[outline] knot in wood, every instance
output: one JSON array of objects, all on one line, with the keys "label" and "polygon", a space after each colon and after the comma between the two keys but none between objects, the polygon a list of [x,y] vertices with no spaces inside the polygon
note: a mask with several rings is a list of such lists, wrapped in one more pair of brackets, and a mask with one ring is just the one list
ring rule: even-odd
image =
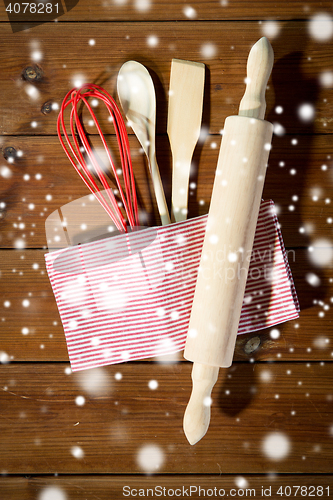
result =
[{"label": "knot in wood", "polygon": [[23,78],[28,81],[31,82],[38,82],[42,80],[43,76],[43,71],[41,67],[37,65],[32,65],[34,66],[29,66],[24,69],[23,72]]},{"label": "knot in wood", "polygon": [[15,148],[11,146],[10,146],[3,149],[3,155],[6,160],[12,159],[10,160],[12,161],[16,158],[17,154],[17,152]]},{"label": "knot in wood", "polygon": [[49,114],[52,110],[52,101],[48,101],[44,103],[41,108],[41,112],[44,114]]},{"label": "knot in wood", "polygon": [[259,336],[254,336],[256,337],[253,337],[247,341],[244,347],[244,352],[247,354],[249,354],[253,352],[258,349],[261,343],[261,340]]}]

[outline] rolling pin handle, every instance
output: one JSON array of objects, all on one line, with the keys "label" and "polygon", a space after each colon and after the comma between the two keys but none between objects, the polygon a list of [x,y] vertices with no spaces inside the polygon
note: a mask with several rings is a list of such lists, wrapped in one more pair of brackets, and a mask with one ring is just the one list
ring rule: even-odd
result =
[{"label": "rolling pin handle", "polygon": [[194,361],[192,371],[192,393],[184,415],[184,419],[183,426],[186,437],[191,445],[196,444],[206,433],[209,426],[210,420],[211,394],[213,388],[217,380],[219,371],[219,367],[215,366],[211,366],[195,362]]},{"label": "rolling pin handle", "polygon": [[269,77],[271,73],[274,61],[274,53],[271,45],[266,37],[262,37],[258,42],[253,45],[249,54],[247,62],[247,68],[246,89],[243,97],[240,103],[238,115],[261,119],[264,119],[266,107],[265,93]]}]

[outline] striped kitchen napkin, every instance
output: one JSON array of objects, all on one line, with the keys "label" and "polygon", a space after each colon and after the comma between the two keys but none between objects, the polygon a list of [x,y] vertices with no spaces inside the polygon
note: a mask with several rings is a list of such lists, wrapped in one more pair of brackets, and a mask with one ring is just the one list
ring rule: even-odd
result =
[{"label": "striped kitchen napkin", "polygon": [[[119,235],[54,251],[45,255],[46,266],[57,304],[65,333],[71,367],[75,371],[128,361],[176,353],[184,349],[207,219],[206,215],[178,223],[145,229],[127,234]],[[299,317],[299,305],[282,237],[272,201],[262,201],[260,209],[252,254],[243,258],[251,258],[238,334],[248,333]],[[220,259],[227,259],[228,249],[220,249]],[[232,279],[228,269],[222,279]],[[245,272],[240,261],[238,273]]]}]

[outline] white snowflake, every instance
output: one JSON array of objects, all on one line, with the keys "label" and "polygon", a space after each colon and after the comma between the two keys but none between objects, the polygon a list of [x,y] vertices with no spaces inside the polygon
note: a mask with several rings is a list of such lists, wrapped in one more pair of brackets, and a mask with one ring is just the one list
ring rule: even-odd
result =
[{"label": "white snowflake", "polygon": [[304,103],[298,107],[297,112],[300,119],[305,123],[307,123],[313,121],[315,114],[315,109],[313,105],[309,103]]},{"label": "white snowflake", "polygon": [[290,451],[291,447],[290,441],[288,437],[284,434],[280,432],[274,432],[267,435],[264,439],[262,445],[262,449],[264,453],[269,459],[274,460],[281,460],[287,457]]},{"label": "white snowflake", "polygon": [[66,494],[63,489],[60,488],[55,486],[49,486],[40,491],[39,495],[38,496],[38,500],[68,500],[68,498]]},{"label": "white snowflake", "polygon": [[278,329],[272,329],[270,332],[270,337],[273,339],[278,339],[280,337],[280,333]]},{"label": "white snowflake", "polygon": [[319,82],[322,87],[329,88],[333,87],[333,72],[331,71],[323,71],[319,76]]},{"label": "white snowflake", "polygon": [[14,247],[17,249],[21,249],[25,248],[25,243],[23,239],[22,239],[19,238],[14,241]]},{"label": "white snowflake", "polygon": [[136,457],[138,466],[140,467],[140,469],[147,473],[157,472],[163,465],[165,460],[165,456],[163,450],[158,445],[154,444],[146,444],[141,447],[138,452]]},{"label": "white snowflake", "polygon": [[307,273],[305,277],[306,281],[312,286],[316,287],[320,285],[321,281],[319,277],[316,274],[312,273]]},{"label": "white snowflake", "polygon": [[12,172],[10,168],[6,166],[1,166],[0,169],[0,174],[3,178],[7,178],[7,179],[11,177],[12,176]]},{"label": "white snowflake", "polygon": [[201,56],[206,59],[211,59],[216,56],[217,52],[217,46],[212,43],[206,42],[208,43],[203,44],[200,49]]},{"label": "white snowflake", "polygon": [[155,47],[157,46],[159,42],[158,37],[154,35],[150,35],[147,39],[147,45],[150,47]]},{"label": "white snowflake", "polygon": [[40,98],[40,93],[38,89],[34,86],[30,84],[27,84],[25,87],[25,91],[29,97],[33,100],[36,100]]},{"label": "white snowflake", "polygon": [[237,487],[243,489],[243,488],[247,488],[249,485],[248,481],[243,477],[241,476],[237,476],[235,479],[235,483]]},{"label": "white snowflake", "polygon": [[75,458],[80,459],[84,457],[84,452],[82,448],[78,446],[73,446],[71,449],[71,453]]},{"label": "white snowflake", "polygon": [[308,27],[310,36],[315,40],[319,42],[324,42],[330,40],[333,34],[333,23],[331,15],[327,13],[318,13],[311,18]]},{"label": "white snowflake", "polygon": [[333,251],[332,242],[327,239],[322,238],[314,241],[309,248],[309,259],[315,266],[319,267],[323,267],[330,266],[333,261]]},{"label": "white snowflake", "polygon": [[260,373],[260,380],[263,382],[270,382],[272,379],[272,373],[268,370],[262,370]]},{"label": "white snowflake", "polygon": [[74,375],[79,385],[84,392],[91,396],[105,396],[109,395],[112,390],[112,385],[110,377],[108,373],[105,369],[101,368],[93,368],[95,369],[85,370]]},{"label": "white snowflake", "polygon": [[5,364],[9,363],[10,359],[9,355],[5,352],[4,351],[0,351],[0,363]]},{"label": "white snowflake", "polygon": [[324,349],[329,346],[328,345],[330,341],[329,338],[323,336],[319,336],[315,338],[313,342],[314,347],[318,348],[319,349]]},{"label": "white snowflake", "polygon": [[267,21],[262,24],[262,34],[268,38],[272,38],[271,39],[275,38],[279,35],[280,31],[280,26],[278,22],[274,21]]},{"label": "white snowflake", "polygon": [[135,0],[134,5],[135,9],[140,12],[147,12],[151,7],[151,0]]},{"label": "white snowflake", "polygon": [[273,125],[273,130],[274,134],[278,136],[282,136],[285,135],[286,131],[284,127],[279,123],[278,122],[274,122]]},{"label": "white snowflake", "polygon": [[86,79],[84,75],[80,74],[77,74],[72,77],[72,83],[75,88],[79,88],[80,87],[85,83]]},{"label": "white snowflake", "polygon": [[189,6],[184,6],[183,11],[184,14],[187,18],[192,19],[196,18],[197,14],[196,10],[193,7]]},{"label": "white snowflake", "polygon": [[75,399],[75,403],[79,406],[83,406],[85,404],[85,400],[84,396],[77,396]]}]

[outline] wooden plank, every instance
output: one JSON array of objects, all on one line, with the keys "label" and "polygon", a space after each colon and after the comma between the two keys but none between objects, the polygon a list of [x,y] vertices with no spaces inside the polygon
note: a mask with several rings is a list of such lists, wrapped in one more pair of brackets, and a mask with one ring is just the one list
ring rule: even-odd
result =
[{"label": "wooden plank", "polygon": [[[181,431],[183,414],[191,389],[190,363],[163,365],[143,363],[127,364],[67,376],[64,364],[51,364],[3,365],[0,370],[1,424],[1,470],[6,473],[28,474],[53,473],[173,473],[194,474],[243,473],[331,473],[332,455],[332,426],[333,416],[332,401],[333,363],[298,364],[280,363],[257,365],[246,364],[234,365],[229,370],[222,370],[212,395],[213,400],[211,425],[205,438],[192,448]],[[154,391],[148,387],[152,379],[159,385]]]},{"label": "wooden plank", "polygon": [[[12,248],[20,242],[27,248],[42,248],[46,246],[45,219],[54,211],[73,200],[86,196],[89,192],[77,175],[63,151],[57,137],[3,137],[2,146],[4,151],[13,148],[23,156],[15,158],[14,163],[4,162],[3,166],[7,173],[1,180],[0,202],[7,205],[0,210],[1,222],[0,247],[5,248]],[[332,231],[332,173],[331,140],[330,135],[296,136],[274,136],[265,183],[263,197],[276,203],[284,240],[286,247],[307,247],[315,241],[323,238],[331,241]],[[192,165],[191,182],[195,186],[190,190],[189,203],[189,217],[199,216],[208,212],[221,138],[217,136],[206,136],[205,141],[196,148]],[[139,196],[139,206],[148,217],[147,225],[160,224],[152,187],[146,161],[142,154],[138,141],[132,135],[130,141],[133,165]],[[167,135],[157,137],[157,156],[168,203],[171,197],[171,156]],[[119,166],[117,146],[112,136],[110,144]],[[92,137],[92,144],[97,147],[101,144]],[[292,139],[297,141],[296,145],[291,144]]]},{"label": "wooden plank", "polygon": [[[180,21],[193,19],[198,20],[239,20],[250,19],[257,20],[268,19],[281,20],[304,19],[311,17],[317,12],[318,4],[315,0],[309,1],[304,5],[296,0],[288,2],[284,1],[277,3],[265,2],[254,0],[251,4],[245,3],[241,0],[235,0],[231,2],[223,1],[205,0],[205,2],[198,0],[192,0],[190,6],[176,0],[169,2],[162,0],[137,0],[133,2],[121,1],[106,2],[100,3],[93,7],[87,0],[80,0],[77,6],[59,19],[59,22],[68,21],[156,21]],[[328,0],[320,1],[320,12],[331,12],[331,4]],[[8,18],[4,8],[0,13],[0,21],[7,21]],[[16,20],[20,20],[19,15]]]},{"label": "wooden plank", "polygon": [[83,500],[96,500],[97,496],[99,500],[120,500],[127,497],[132,498],[138,496],[163,497],[201,498],[210,495],[214,497],[230,496],[263,497],[265,493],[275,500],[282,497],[277,495],[278,490],[286,496],[291,492],[293,498],[301,498],[312,493],[326,497],[330,496],[333,485],[333,476],[319,475],[257,475],[251,475],[233,476],[220,474],[221,475],[198,475],[189,477],[185,475],[165,475],[157,477],[136,476],[105,476],[93,477],[76,476],[54,477],[4,477],[0,479],[0,492],[4,498],[12,500],[30,500],[43,499],[43,495],[49,494],[51,500],[51,492],[55,500],[65,500]]},{"label": "wooden plank", "polygon": [[[68,357],[64,333],[54,297],[45,268],[44,251],[31,250],[29,251],[1,251],[1,292],[2,298],[0,306],[1,351],[5,352],[11,361],[68,361]],[[277,326],[280,335],[277,339],[271,336],[271,328],[250,334],[238,336],[234,360],[240,361],[257,360],[265,361],[288,360],[332,360],[333,283],[330,270],[313,269],[309,263],[306,251],[296,250],[288,254],[301,306],[300,318]],[[320,287],[312,287],[306,279],[306,275],[313,273],[322,281]],[[182,361],[182,353],[174,358]]]},{"label": "wooden plank", "polygon": [[[261,489],[272,487],[272,498],[281,498],[277,491],[282,484],[284,496],[290,496],[288,486],[307,485],[306,493],[299,490],[297,496],[328,496],[328,490],[309,489],[313,486],[332,487],[332,362],[332,261],[312,263],[306,247],[323,238],[332,243],[332,169],[331,146],[333,99],[332,84],[322,84],[322,74],[331,72],[332,43],[314,41],[309,34],[310,19],[318,12],[332,13],[331,2],[263,2],[195,0],[188,5],[177,0],[112,1],[94,5],[81,0],[75,8],[55,22],[13,35],[4,8],[0,11],[1,31],[1,146],[6,159],[0,163],[0,248],[25,247],[22,250],[0,250],[1,291],[0,402],[0,498],[15,500],[49,500],[53,500],[124,498],[123,486],[150,488],[160,484],[168,489],[189,485],[226,488],[227,496],[236,487],[256,488],[256,496],[265,496]],[[265,33],[271,39],[277,60],[267,94],[267,118],[284,126],[287,135],[274,138],[264,196],[275,199],[302,308],[301,319],[278,326],[279,338],[270,335],[271,329],[238,338],[234,366],[222,372],[213,396],[212,423],[206,437],[196,447],[189,446],[182,432],[182,417],[191,389],[189,362],[160,363],[146,362],[110,366],[96,373],[90,371],[69,375],[65,340],[52,291],[44,267],[45,219],[53,210],[88,193],[65,158],[56,138],[56,109],[47,114],[52,103],[58,104],[80,76],[105,85],[114,96],[117,71],[125,60],[137,59],[151,70],[158,95],[158,152],[165,186],[170,199],[171,159],[166,136],[167,92],[172,57],[202,61],[207,67],[204,125],[211,135],[197,148],[192,179],[197,185],[190,197],[191,216],[207,213],[224,117],[236,113],[244,89],[245,65],[250,46]],[[142,156],[133,137],[135,170],[142,206],[150,216],[149,224],[159,222]],[[303,124],[298,115],[299,106],[306,103],[315,107],[315,120]],[[21,77],[27,66],[42,72],[42,80],[29,82]],[[6,147],[13,145],[24,154],[10,164]],[[318,276],[321,286],[312,287],[306,277],[309,272]],[[46,474],[42,477],[5,477],[9,474]],[[265,452],[268,437],[279,437]],[[159,382],[156,391],[148,387],[150,379]],[[291,449],[278,461],[278,456],[289,443]],[[158,446],[145,456],[146,444]],[[239,363],[250,360],[270,363]],[[50,493],[47,486],[61,488]]]},{"label": "wooden plank", "polygon": [[[158,120],[157,129],[160,134],[166,131],[167,96],[172,58],[186,59],[207,64],[206,92],[204,116],[211,133],[220,133],[226,116],[237,113],[239,103],[245,89],[246,63],[250,47],[263,35],[263,24],[248,21],[226,22],[222,21],[202,22],[185,21],[176,23],[171,22],[109,23],[49,23],[16,34],[14,47],[9,24],[3,24],[0,36],[1,50],[1,89],[0,104],[2,112],[0,123],[1,134],[56,134],[55,111],[45,115],[40,111],[44,103],[50,101],[59,105],[66,94],[79,80],[102,83],[111,93],[115,94],[115,82],[118,70],[126,60],[135,59],[147,66],[153,75],[157,97]],[[309,36],[307,21],[291,21],[280,25],[281,31],[278,37],[271,40],[276,58],[267,93],[267,119],[280,123],[290,133],[332,133],[333,127],[332,113],[333,109],[332,88],[322,86],[320,78],[330,68],[333,55],[333,45],[329,43],[320,43]],[[298,116],[299,107],[305,103],[315,107],[315,119],[305,123]],[[22,78],[25,68],[37,65],[35,51],[42,72],[38,81],[39,70],[30,73],[34,81],[28,82]],[[70,51],[63,51],[64,40],[75,40]],[[280,105],[284,113],[278,114],[275,110]],[[94,46],[88,43],[94,39]]]}]

